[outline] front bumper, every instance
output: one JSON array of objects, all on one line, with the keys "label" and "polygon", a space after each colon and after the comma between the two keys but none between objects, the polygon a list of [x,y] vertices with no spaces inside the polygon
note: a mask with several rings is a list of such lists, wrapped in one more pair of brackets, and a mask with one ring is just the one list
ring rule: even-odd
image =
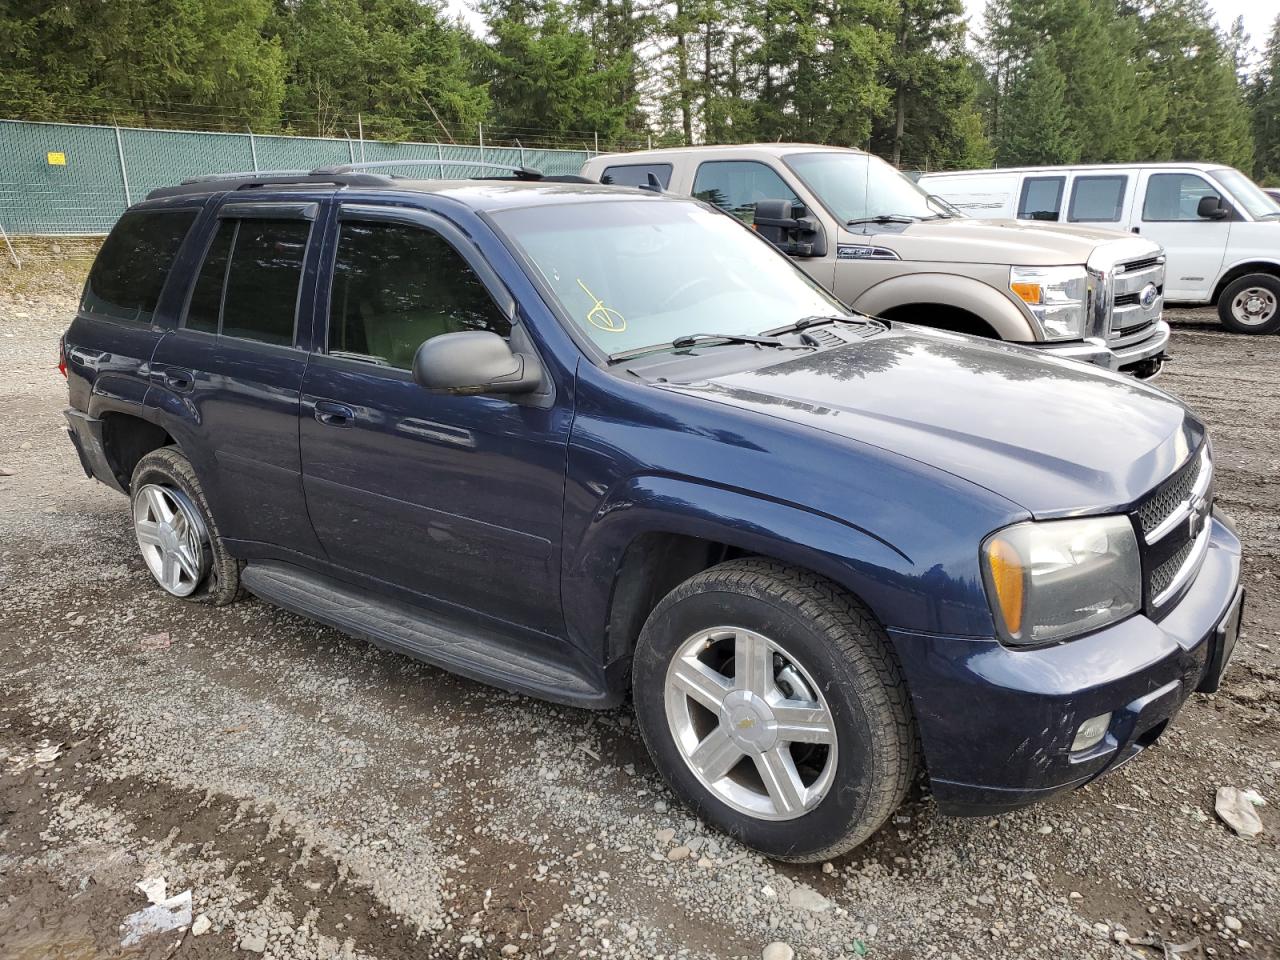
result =
[{"label": "front bumper", "polygon": [[1083,341],[1063,343],[1037,343],[1028,345],[1051,355],[1093,364],[1109,370],[1131,374],[1139,379],[1150,379],[1160,373],[1165,357],[1165,352],[1170,336],[1170,326],[1165,320],[1158,320],[1143,339],[1136,342],[1126,342],[1122,340],[1114,344],[1109,344],[1100,338],[1089,338]]},{"label": "front bumper", "polygon": [[[1088,636],[1041,649],[1016,650],[991,639],[962,638],[889,630],[909,688],[935,798],[943,814],[984,815],[1016,809],[1084,784],[1128,761],[1153,743],[1193,691],[1213,689],[1221,667],[1217,631],[1240,598],[1240,543],[1225,521],[1214,516],[1207,556],[1189,591],[1158,623],[1139,615]],[[1108,712],[1113,714],[1108,733],[1097,746],[1073,754],[1070,747],[1081,722]]]}]

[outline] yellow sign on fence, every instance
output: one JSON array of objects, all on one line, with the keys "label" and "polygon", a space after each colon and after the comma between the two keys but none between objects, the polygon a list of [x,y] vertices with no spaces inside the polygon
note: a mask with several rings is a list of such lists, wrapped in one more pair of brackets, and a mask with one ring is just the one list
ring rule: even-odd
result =
[{"label": "yellow sign on fence", "polygon": [[59,152],[49,151],[47,154],[47,164],[54,166],[66,166],[66,156],[64,152]]}]

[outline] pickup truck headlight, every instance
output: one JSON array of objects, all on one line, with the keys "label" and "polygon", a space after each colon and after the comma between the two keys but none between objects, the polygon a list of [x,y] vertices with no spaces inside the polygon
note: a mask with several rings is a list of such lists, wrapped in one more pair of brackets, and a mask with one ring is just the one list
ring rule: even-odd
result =
[{"label": "pickup truck headlight", "polygon": [[1029,267],[1013,266],[1010,271],[1010,290],[1025,303],[1040,323],[1046,340],[1067,340],[1084,338],[1087,326],[1088,300],[1088,275],[1084,266]]},{"label": "pickup truck headlight", "polygon": [[1014,524],[989,536],[981,547],[982,568],[988,598],[1000,637],[1009,644],[1039,644],[1068,638],[1117,622],[1139,611],[1142,597],[1141,568],[1138,547],[1131,522],[1122,515]]}]

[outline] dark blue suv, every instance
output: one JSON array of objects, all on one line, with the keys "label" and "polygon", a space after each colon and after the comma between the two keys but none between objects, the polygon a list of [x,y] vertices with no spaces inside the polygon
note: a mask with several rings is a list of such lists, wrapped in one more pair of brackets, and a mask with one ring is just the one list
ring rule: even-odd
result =
[{"label": "dark blue suv", "polygon": [[536,179],[424,181],[335,167],[310,174],[211,179],[162,190],[126,212],[103,245],[64,343],[71,435],[88,474],[128,494],[141,555],[157,582],[174,597],[228,604],[245,589],[270,602],[486,683],[585,708],[615,706],[631,695],[646,745],[674,791],[707,820],[767,854],[796,861],[830,857],[864,840],[892,813],[921,768],[943,813],[1006,811],[1093,780],[1151,745],[1192,692],[1216,690],[1241,622],[1240,542],[1213,502],[1213,457],[1203,424],[1179,402],[1151,386],[1025,349],[853,315],[743,225],[701,203],[642,190]]}]

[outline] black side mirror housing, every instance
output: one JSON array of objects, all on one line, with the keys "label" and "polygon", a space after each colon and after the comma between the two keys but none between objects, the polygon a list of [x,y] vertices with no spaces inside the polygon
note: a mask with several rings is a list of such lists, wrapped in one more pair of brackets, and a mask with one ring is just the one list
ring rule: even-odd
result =
[{"label": "black side mirror housing", "polygon": [[825,256],[827,251],[826,239],[819,222],[808,216],[804,207],[783,199],[764,199],[755,204],[754,227],[760,235],[790,256],[810,258]]},{"label": "black side mirror housing", "polygon": [[465,331],[440,335],[424,342],[415,353],[413,372],[415,381],[427,391],[457,394],[525,394],[537,390],[543,381],[542,367],[534,353],[516,353],[506,339],[491,331]]},{"label": "black side mirror housing", "polygon": [[1232,214],[1232,210],[1229,206],[1225,205],[1220,197],[1210,194],[1200,198],[1197,207],[1197,216],[1204,219],[1219,220],[1228,218]]}]

